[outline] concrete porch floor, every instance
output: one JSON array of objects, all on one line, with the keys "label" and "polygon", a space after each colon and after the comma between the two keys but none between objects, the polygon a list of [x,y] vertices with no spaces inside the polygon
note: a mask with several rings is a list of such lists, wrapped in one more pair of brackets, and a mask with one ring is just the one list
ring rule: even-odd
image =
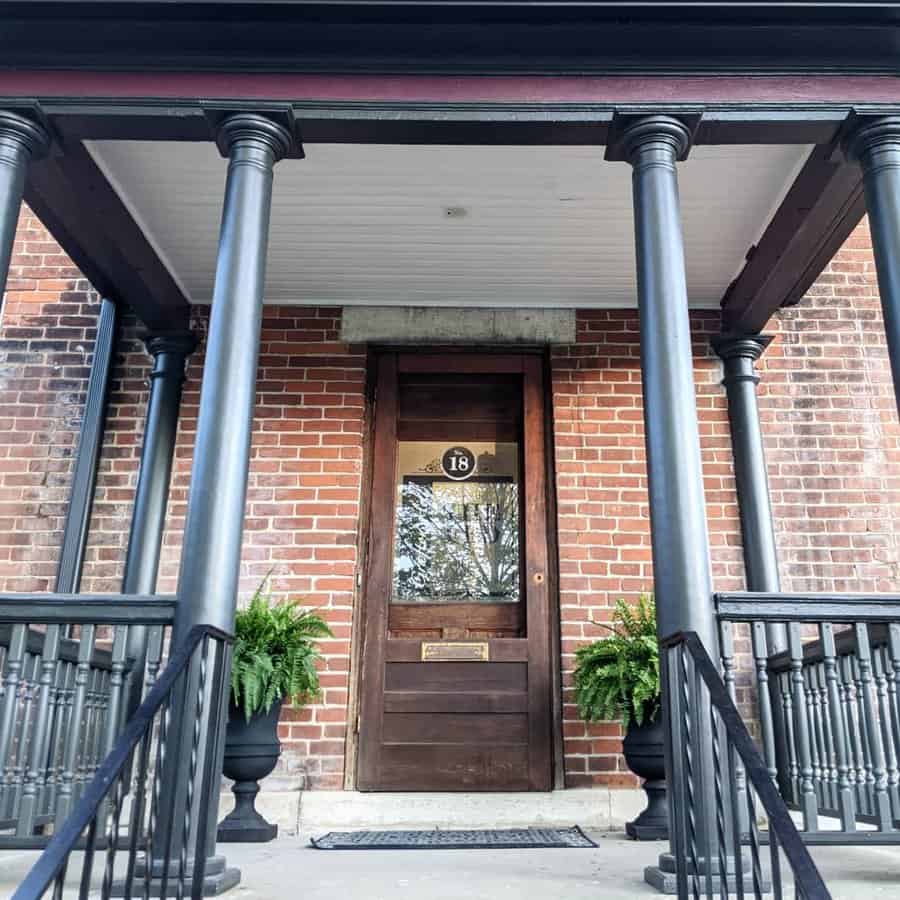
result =
[{"label": "concrete porch floor", "polygon": [[[308,846],[308,835],[284,837],[266,845],[223,845],[229,863],[242,869],[243,884],[225,896],[240,900],[270,900],[302,896],[303,900],[500,900],[546,900],[551,897],[572,900],[627,900],[660,896],[643,882],[643,867],[654,864],[665,844],[632,842],[619,833],[589,832],[599,845],[597,849],[580,850],[352,851],[315,851]],[[900,897],[900,847],[818,848],[812,852],[836,900],[871,900]],[[35,853],[4,853],[0,855],[0,897],[9,897],[36,857]],[[74,880],[70,896],[76,896]]]}]

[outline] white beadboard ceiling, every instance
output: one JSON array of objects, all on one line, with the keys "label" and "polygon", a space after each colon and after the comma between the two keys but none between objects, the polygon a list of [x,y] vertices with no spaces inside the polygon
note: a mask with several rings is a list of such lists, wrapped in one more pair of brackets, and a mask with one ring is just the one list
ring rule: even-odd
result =
[{"label": "white beadboard ceiling", "polygon": [[[276,168],[265,299],[271,303],[546,307],[618,307],[635,305],[634,257],[629,166],[603,161],[603,147],[483,147],[343,145],[311,144],[305,160],[284,160]],[[749,247],[757,241],[811,148],[803,146],[700,146],[679,169],[690,300],[695,307],[716,307],[741,266]],[[190,299],[197,303],[210,302],[226,163],[211,144],[101,141],[87,146]]]}]

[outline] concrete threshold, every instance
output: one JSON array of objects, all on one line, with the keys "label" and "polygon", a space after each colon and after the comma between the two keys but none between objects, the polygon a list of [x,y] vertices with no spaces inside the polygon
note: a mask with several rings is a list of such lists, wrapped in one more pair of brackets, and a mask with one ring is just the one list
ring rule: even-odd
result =
[{"label": "concrete threshold", "polygon": [[[354,791],[261,791],[257,800],[257,809],[284,834],[319,833],[323,831],[386,828],[422,829],[437,828],[493,828],[539,826],[578,826],[596,831],[619,831],[644,808],[645,796],[641,790],[598,788],[536,793],[365,793]],[[222,797],[221,816],[231,809],[233,800],[229,792]]]}]

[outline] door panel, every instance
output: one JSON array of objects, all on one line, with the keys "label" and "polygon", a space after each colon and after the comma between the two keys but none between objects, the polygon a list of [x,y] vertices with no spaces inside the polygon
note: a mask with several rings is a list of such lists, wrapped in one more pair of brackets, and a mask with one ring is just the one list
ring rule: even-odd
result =
[{"label": "door panel", "polygon": [[376,396],[373,486],[360,725],[358,786],[364,790],[550,790],[551,714],[542,369],[539,357],[526,355],[484,356],[461,354],[444,357],[387,353],[379,357]]}]

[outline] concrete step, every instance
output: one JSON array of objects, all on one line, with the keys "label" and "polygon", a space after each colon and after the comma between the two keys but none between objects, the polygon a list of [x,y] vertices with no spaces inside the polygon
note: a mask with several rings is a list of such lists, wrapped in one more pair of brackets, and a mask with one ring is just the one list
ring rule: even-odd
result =
[{"label": "concrete step", "polygon": [[[257,800],[257,809],[271,822],[278,825],[283,833],[386,828],[426,829],[431,828],[494,828],[544,825],[564,827],[574,825],[601,831],[619,831],[644,808],[645,798],[641,790],[594,788],[564,790],[545,793],[367,793],[352,791],[285,791],[261,790]],[[223,795],[221,813],[227,812],[232,806],[230,792]]]}]

